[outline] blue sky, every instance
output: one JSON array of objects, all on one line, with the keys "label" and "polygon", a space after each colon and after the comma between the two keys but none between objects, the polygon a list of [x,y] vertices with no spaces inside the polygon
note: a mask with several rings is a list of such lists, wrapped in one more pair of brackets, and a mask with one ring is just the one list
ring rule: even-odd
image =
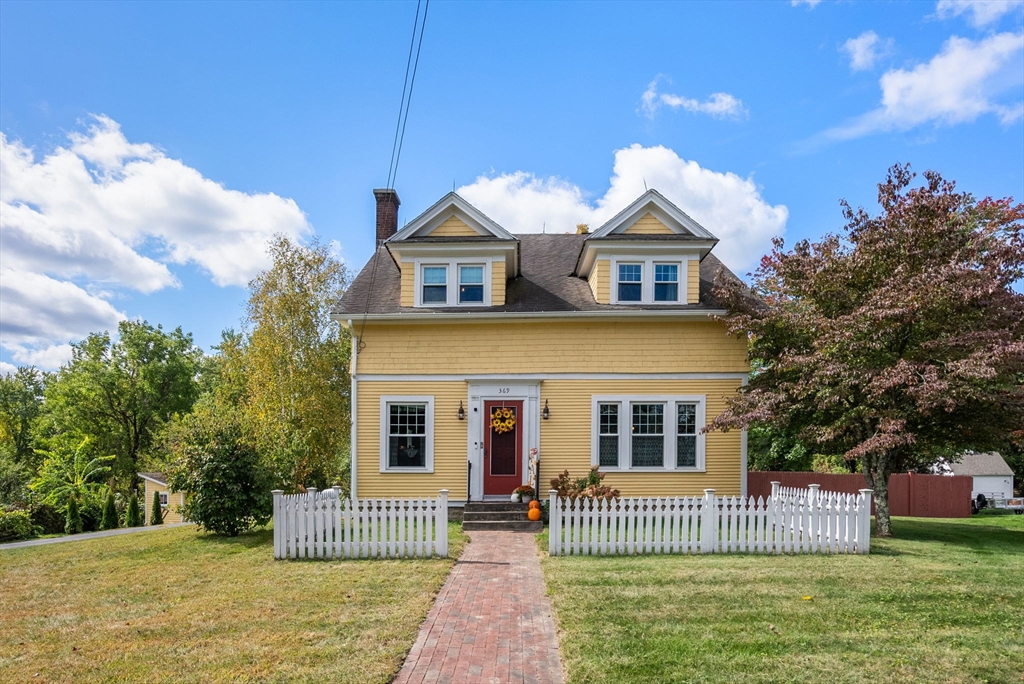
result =
[{"label": "blue sky", "polygon": [[[405,223],[454,187],[512,232],[571,230],[576,222],[600,223],[640,194],[646,181],[723,238],[716,252],[739,273],[750,271],[778,233],[790,243],[841,228],[840,198],[873,208],[876,185],[895,161],[937,170],[977,196],[1024,198],[1024,11],[1021,2],[918,2],[456,3],[433,1],[430,10],[396,188],[402,200],[400,222]],[[385,185],[416,3],[60,3],[0,1],[0,200],[0,371],[29,362],[51,370],[68,358],[69,343],[128,316],[190,331],[205,350],[244,315],[245,284],[264,264],[263,245],[274,231],[333,243],[351,268],[359,269],[373,248],[373,188]]]}]

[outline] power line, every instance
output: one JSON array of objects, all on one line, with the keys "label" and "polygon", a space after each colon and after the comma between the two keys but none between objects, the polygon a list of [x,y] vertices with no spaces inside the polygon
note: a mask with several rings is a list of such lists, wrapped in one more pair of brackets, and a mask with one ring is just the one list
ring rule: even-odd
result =
[{"label": "power line", "polygon": [[[391,159],[389,166],[387,188],[394,189],[395,180],[400,159],[409,112],[414,85],[417,73],[426,21],[430,0],[426,0],[423,6],[423,15],[421,21],[420,10],[422,0],[418,0],[410,44],[405,75],[403,82],[403,88]],[[413,61],[413,53],[415,49],[415,61]],[[417,29],[419,33],[417,40]]]},{"label": "power line", "polygon": [[405,132],[418,66],[429,5],[430,0],[426,0],[424,7],[423,19],[420,25],[420,31],[419,38],[416,50],[416,57],[413,67],[411,79],[409,85],[409,93],[402,125],[401,136],[399,137],[397,153],[395,159],[394,169],[391,175],[391,184],[389,188],[393,189],[398,167],[404,139]]}]

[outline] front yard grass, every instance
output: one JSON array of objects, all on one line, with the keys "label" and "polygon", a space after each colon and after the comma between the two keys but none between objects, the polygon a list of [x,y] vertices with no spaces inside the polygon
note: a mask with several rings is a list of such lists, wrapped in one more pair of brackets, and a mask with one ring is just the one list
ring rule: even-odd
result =
[{"label": "front yard grass", "polygon": [[259,531],[230,539],[213,537],[188,527],[0,552],[0,682],[113,681],[150,682],[307,681],[388,682],[400,666],[435,595],[467,540],[455,523],[449,528],[450,558],[437,560],[274,561],[271,530]]},{"label": "front yard grass", "polygon": [[895,540],[873,539],[870,556],[749,556],[745,555],[548,558],[546,534],[542,536],[543,566],[560,633],[562,656],[570,683],[613,682],[1024,682],[1024,516],[985,514],[969,519],[946,520],[903,518],[894,519]]}]

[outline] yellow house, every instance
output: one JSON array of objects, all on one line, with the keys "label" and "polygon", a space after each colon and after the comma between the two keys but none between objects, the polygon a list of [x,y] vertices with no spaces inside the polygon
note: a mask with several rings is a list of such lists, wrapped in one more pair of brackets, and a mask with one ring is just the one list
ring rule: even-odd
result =
[{"label": "yellow house", "polygon": [[739,431],[702,434],[701,429],[748,378],[746,340],[730,337],[717,317],[725,313],[711,293],[716,271],[733,276],[711,253],[718,239],[653,189],[592,233],[512,235],[454,192],[447,195],[399,231],[397,217],[400,202],[394,190],[376,190],[378,249],[338,304],[333,317],[351,331],[352,493],[358,497],[430,496],[447,487],[452,503],[507,498],[515,487],[529,482],[546,497],[550,480],[566,469],[577,478],[597,464],[623,496],[692,495],[714,487],[719,495],[743,495],[746,481],[746,434]]},{"label": "yellow house", "polygon": [[184,504],[184,494],[180,492],[171,492],[164,474],[157,472],[141,472],[137,475],[144,481],[145,493],[143,500],[144,508],[144,524],[149,525],[151,520],[154,492],[159,492],[164,524],[180,523],[185,521],[181,514],[181,508]]}]

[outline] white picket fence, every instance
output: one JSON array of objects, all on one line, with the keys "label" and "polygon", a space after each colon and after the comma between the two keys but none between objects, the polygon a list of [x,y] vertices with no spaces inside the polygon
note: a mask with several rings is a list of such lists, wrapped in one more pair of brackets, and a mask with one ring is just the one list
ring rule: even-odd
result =
[{"label": "white picket fence", "polygon": [[339,487],[320,492],[311,488],[305,493],[285,496],[281,490],[274,490],[274,557],[278,559],[289,558],[425,558],[433,556],[445,557],[448,552],[448,489],[440,490],[437,499],[341,499]]},{"label": "white picket fence", "polygon": [[554,555],[603,555],[728,553],[777,554],[817,553],[867,554],[870,547],[871,489],[862,489],[858,495],[818,491],[818,485],[784,494],[773,483],[773,496],[768,498],[716,497],[713,489],[706,489],[703,497],[653,497],[595,501],[587,499],[566,500],[550,490],[549,554]]}]

